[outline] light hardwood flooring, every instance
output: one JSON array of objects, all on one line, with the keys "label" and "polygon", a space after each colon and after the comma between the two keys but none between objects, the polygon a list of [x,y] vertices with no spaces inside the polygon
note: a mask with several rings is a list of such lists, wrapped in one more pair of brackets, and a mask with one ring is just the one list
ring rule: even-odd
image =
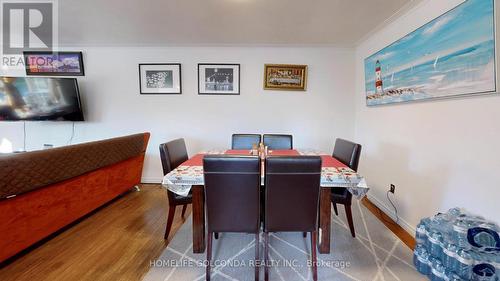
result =
[{"label": "light hardwood flooring", "polygon": [[[6,281],[13,280],[52,280],[87,280],[91,281],[104,280],[141,280],[143,275],[149,270],[149,261],[157,258],[164,249],[167,242],[163,238],[167,218],[168,202],[166,191],[158,185],[143,184],[140,191],[131,191],[42,244],[0,268],[0,280]],[[181,211],[180,205],[177,210],[170,235],[170,240],[182,224]],[[186,213],[185,218],[189,217],[191,210],[190,206]]]}]

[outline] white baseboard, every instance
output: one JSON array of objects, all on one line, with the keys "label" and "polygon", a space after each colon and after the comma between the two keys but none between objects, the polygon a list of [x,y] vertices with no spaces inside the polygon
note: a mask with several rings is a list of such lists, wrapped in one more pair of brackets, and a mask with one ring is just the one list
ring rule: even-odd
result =
[{"label": "white baseboard", "polygon": [[[396,215],[391,205],[391,207],[390,207],[370,194],[367,194],[368,199],[375,205],[396,222]],[[400,217],[399,216],[399,220],[398,225],[399,225],[412,236],[415,237],[416,227],[406,221]]]},{"label": "white baseboard", "polygon": [[160,184],[162,182],[162,178],[160,177],[152,177],[150,178],[143,178],[141,179],[141,183],[154,184]]}]

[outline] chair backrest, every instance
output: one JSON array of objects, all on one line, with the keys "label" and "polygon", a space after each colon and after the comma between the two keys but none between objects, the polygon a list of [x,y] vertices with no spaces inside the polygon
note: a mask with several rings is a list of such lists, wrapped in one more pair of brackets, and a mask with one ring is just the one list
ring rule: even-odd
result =
[{"label": "chair backrest", "polygon": [[251,149],[254,144],[258,146],[261,141],[261,135],[259,134],[233,134],[232,137],[232,149],[238,150],[241,149]]},{"label": "chair backrest", "polygon": [[334,150],[332,156],[340,161],[352,169],[352,170],[357,171],[362,147],[361,145],[341,138],[337,138],[335,143]]},{"label": "chair backrest", "polygon": [[253,233],[257,232],[260,226],[260,194],[261,168],[260,159],[256,156],[207,155],[203,158],[205,190],[207,217],[207,226],[210,232],[242,232]]},{"label": "chair backrest", "polygon": [[187,160],[188,160],[188,155],[184,139],[180,138],[181,139],[176,139],[166,143],[160,144],[159,148],[160,150],[160,156],[162,164],[164,176],[171,171]]},{"label": "chair backrest", "polygon": [[292,135],[274,134],[264,134],[263,137],[263,141],[264,145],[269,147],[269,149],[280,150],[294,149],[293,148],[293,139]]},{"label": "chair backrest", "polygon": [[321,167],[321,157],[317,156],[280,156],[272,157],[266,158],[265,179],[265,219],[264,226],[265,230],[270,232],[289,231],[300,231],[305,232],[314,231],[317,227],[320,189]]}]

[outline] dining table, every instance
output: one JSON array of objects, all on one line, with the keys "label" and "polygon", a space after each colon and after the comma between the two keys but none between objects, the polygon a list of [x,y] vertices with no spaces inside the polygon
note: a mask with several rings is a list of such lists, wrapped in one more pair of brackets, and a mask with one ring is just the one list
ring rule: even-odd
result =
[{"label": "dining table", "polygon": [[[316,155],[321,157],[322,161],[321,178],[320,182],[319,215],[319,238],[318,249],[321,254],[330,254],[331,209],[331,201],[330,197],[332,188],[346,188],[353,194],[355,198],[360,199],[365,196],[369,189],[364,178],[356,172],[340,161],[328,154],[313,150],[300,150],[293,149],[289,150],[268,150],[266,155],[261,157],[262,161],[261,186],[265,189],[264,182],[265,173],[264,168],[265,158],[271,156],[285,156]],[[193,156],[163,177],[162,186],[174,193],[181,196],[187,196],[190,192],[192,195],[192,219],[193,253],[203,253],[205,250],[205,241],[206,237],[205,224],[205,202],[204,187],[203,164],[203,156],[208,155],[219,154],[248,156],[256,153],[251,150],[211,150],[207,151],[203,151]]]}]

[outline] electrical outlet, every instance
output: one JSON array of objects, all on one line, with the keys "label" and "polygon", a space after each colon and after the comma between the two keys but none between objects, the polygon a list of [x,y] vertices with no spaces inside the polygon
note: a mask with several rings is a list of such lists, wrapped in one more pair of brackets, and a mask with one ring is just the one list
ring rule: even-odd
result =
[{"label": "electrical outlet", "polygon": [[52,144],[43,144],[43,149],[50,149],[54,147],[54,145]]},{"label": "electrical outlet", "polygon": [[390,190],[389,191],[394,194],[395,192],[396,186],[394,184],[390,184]]}]

